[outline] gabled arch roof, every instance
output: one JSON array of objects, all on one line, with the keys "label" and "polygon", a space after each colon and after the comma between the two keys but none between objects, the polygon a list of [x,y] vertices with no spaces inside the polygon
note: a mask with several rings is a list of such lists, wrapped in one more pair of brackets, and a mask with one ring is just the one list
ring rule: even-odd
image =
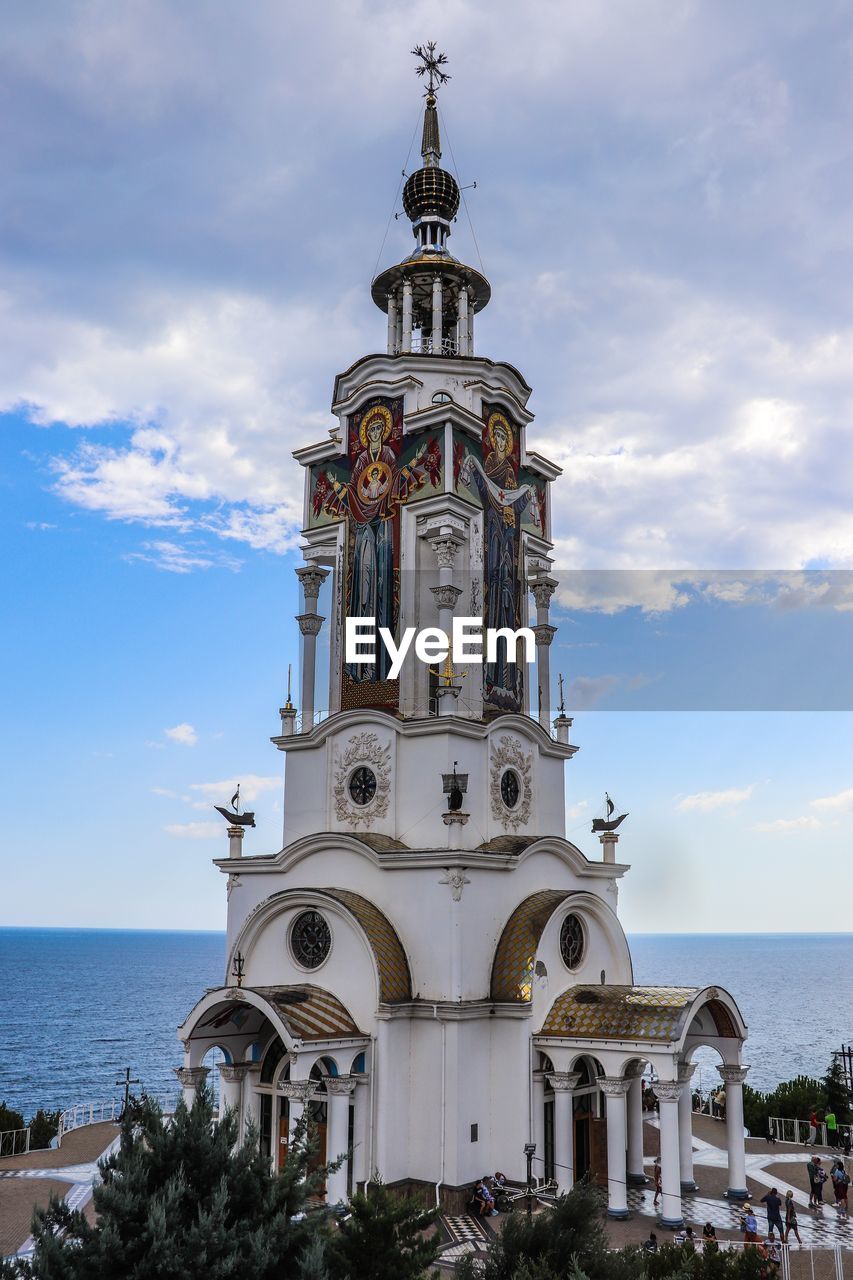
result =
[{"label": "gabled arch roof", "polygon": [[192,1040],[216,1041],[223,1033],[227,1036],[237,1034],[247,1037],[257,1035],[266,1023],[271,1024],[287,1044],[297,1041],[316,1041],[364,1036],[349,1011],[334,993],[313,984],[303,983],[289,985],[258,987],[226,987],[208,991],[191,1012],[179,1030],[179,1035],[187,1043]]},{"label": "gabled arch roof", "polygon": [[670,1043],[677,1041],[683,1036],[701,1006],[709,1011],[718,1037],[741,1039],[731,1012],[714,991],[692,987],[607,985],[573,986],[555,999],[538,1035],[581,1040],[647,1041]]}]

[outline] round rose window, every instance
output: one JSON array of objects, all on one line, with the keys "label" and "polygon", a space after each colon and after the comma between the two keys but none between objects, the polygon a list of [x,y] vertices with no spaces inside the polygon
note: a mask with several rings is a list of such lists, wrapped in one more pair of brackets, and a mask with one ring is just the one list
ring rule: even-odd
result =
[{"label": "round rose window", "polygon": [[349,793],[354,803],[360,806],[366,806],[375,797],[377,784],[376,777],[372,770],[366,766],[359,766],[352,774],[349,781]]},{"label": "round rose window", "polygon": [[563,922],[560,934],[560,946],[562,958],[568,969],[573,970],[579,966],[584,956],[585,944],[585,935],[583,926],[579,917],[574,914],[568,914]]},{"label": "round rose window", "polygon": [[503,773],[500,784],[501,798],[504,804],[507,808],[514,809],[518,804],[520,792],[519,778],[515,771],[508,769]]},{"label": "round rose window", "polygon": [[291,947],[295,958],[299,964],[308,969],[316,968],[323,963],[330,951],[331,937],[329,926],[323,916],[318,911],[308,910],[300,914],[294,922],[291,931]]}]

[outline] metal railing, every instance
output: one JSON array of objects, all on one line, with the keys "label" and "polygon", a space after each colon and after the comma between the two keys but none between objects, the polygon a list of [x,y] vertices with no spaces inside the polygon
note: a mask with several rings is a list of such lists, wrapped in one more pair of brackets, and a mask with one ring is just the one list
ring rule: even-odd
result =
[{"label": "metal railing", "polygon": [[30,1127],[19,1129],[0,1131],[0,1158],[4,1158],[29,1153],[30,1147]]},{"label": "metal railing", "polygon": [[[825,1245],[808,1243],[801,1245],[783,1244],[777,1240],[771,1249],[761,1240],[754,1242],[720,1240],[716,1242],[720,1250],[742,1252],[749,1250],[758,1250],[762,1258],[766,1257],[781,1280],[853,1280],[853,1252],[848,1244],[829,1243]],[[697,1250],[707,1243],[698,1237],[695,1242]]]},{"label": "metal railing", "polygon": [[[811,1125],[809,1121],[777,1117],[769,1117],[768,1122],[769,1136],[775,1140],[800,1145],[810,1144]],[[817,1127],[816,1145],[827,1146],[836,1146],[841,1151],[848,1150],[853,1142],[853,1125],[839,1125],[835,1131],[835,1142],[831,1144],[828,1140],[829,1134],[825,1124],[821,1122]]]},{"label": "metal railing", "polygon": [[[449,337],[444,337],[438,342],[434,342],[430,336],[413,336],[408,350],[412,354],[426,354],[431,355],[454,356],[459,354],[459,344],[457,340]],[[406,353],[402,343],[395,343],[391,354],[401,354]]]},{"label": "metal railing", "polygon": [[[121,1118],[123,1107],[123,1101],[119,1099],[96,1103],[92,1102],[78,1105],[67,1109],[61,1113],[57,1137],[57,1146],[61,1145],[64,1134],[87,1125],[108,1122],[117,1123]],[[164,1117],[173,1115],[176,1100],[173,1095],[148,1095],[148,1099],[158,1104]]]}]

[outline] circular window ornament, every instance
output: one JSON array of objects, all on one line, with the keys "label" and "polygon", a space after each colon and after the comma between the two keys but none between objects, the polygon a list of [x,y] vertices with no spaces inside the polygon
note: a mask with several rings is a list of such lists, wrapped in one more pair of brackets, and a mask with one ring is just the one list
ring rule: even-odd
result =
[{"label": "circular window ornament", "polygon": [[366,766],[358,766],[350,776],[348,786],[350,796],[354,803],[361,807],[368,805],[376,795],[377,785],[376,776],[372,770]]},{"label": "circular window ornament", "polygon": [[562,925],[560,935],[560,948],[563,961],[569,970],[576,970],[583,960],[585,949],[585,931],[580,918],[571,912],[565,918]]},{"label": "circular window ornament", "polygon": [[297,962],[306,969],[316,969],[325,961],[331,949],[331,934],[328,923],[320,913],[314,910],[307,910],[298,915],[292,926],[290,936],[291,950]]},{"label": "circular window ornament", "polygon": [[501,775],[500,788],[501,798],[504,805],[511,810],[517,807],[520,796],[520,784],[518,774],[512,769],[508,769]]}]

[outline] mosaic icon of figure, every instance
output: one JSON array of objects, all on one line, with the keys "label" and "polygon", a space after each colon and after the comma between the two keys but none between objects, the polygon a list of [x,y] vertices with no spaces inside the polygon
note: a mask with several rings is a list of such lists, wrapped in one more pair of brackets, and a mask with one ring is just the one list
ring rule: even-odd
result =
[{"label": "mosaic icon of figure", "polygon": [[[363,414],[357,426],[357,445],[352,462],[349,480],[341,480],[329,471],[318,477],[314,495],[315,514],[321,509],[331,516],[348,515],[355,525],[348,576],[347,616],[376,618],[376,628],[385,627],[396,637],[397,611],[397,542],[396,519],[400,506],[429,481],[436,486],[440,481],[441,452],[434,438],[419,446],[411,460],[400,463],[401,428],[387,404],[373,404]],[[344,669],[354,681],[386,680],[391,662],[386,646],[379,645],[375,664],[347,664]]]}]

